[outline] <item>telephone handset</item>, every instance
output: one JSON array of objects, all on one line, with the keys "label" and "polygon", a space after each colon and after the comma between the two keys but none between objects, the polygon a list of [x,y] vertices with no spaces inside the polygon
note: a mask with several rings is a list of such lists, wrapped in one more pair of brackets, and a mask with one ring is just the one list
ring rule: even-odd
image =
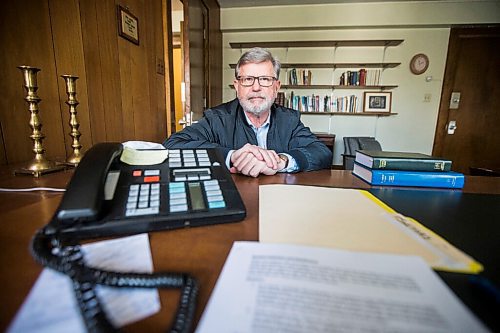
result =
[{"label": "telephone handset", "polygon": [[138,166],[125,164],[119,160],[123,149],[120,143],[101,143],[92,147],[85,155],[76,169],[58,208],[49,224],[36,233],[31,244],[31,253],[37,262],[67,275],[72,279],[76,298],[83,318],[88,330],[94,332],[106,332],[115,331],[101,307],[94,289],[96,284],[118,287],[181,288],[181,296],[171,332],[189,332],[194,315],[198,286],[196,280],[187,274],[175,273],[159,273],[147,274],[112,272],[87,266],[77,241],[88,238],[139,233],[151,231],[238,221],[245,217],[247,211],[219,152],[214,149],[196,149],[170,150],[168,160],[156,165]]},{"label": "telephone handset", "polygon": [[122,144],[118,143],[101,143],[93,147],[81,161],[72,178],[69,184],[65,195],[62,200],[57,213],[57,219],[62,223],[70,223],[75,220],[88,221],[95,220],[99,217],[104,201],[104,187],[110,167],[114,160],[121,155],[123,148]]}]

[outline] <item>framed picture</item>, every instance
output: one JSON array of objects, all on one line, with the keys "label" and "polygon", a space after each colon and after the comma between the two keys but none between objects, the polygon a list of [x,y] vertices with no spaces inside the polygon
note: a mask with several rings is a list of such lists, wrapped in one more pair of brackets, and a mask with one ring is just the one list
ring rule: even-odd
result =
[{"label": "framed picture", "polygon": [[364,97],[363,102],[364,100],[363,106],[364,104],[363,112],[371,112],[386,113],[390,113],[391,111],[392,96],[392,92],[364,92]]},{"label": "framed picture", "polygon": [[135,44],[139,45],[139,28],[138,21],[137,17],[132,14],[129,10],[119,5],[117,6],[118,16],[118,31],[120,36],[130,41]]}]

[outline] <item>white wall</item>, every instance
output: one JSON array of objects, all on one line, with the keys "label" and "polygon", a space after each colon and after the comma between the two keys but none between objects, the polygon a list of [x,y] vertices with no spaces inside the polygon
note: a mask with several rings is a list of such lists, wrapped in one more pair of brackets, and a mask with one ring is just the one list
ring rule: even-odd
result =
[{"label": "white wall", "polygon": [[[432,153],[432,149],[444,74],[450,28],[450,24],[487,23],[500,22],[500,1],[462,1],[444,2],[379,3],[257,7],[221,9],[221,29],[223,33],[223,100],[233,99],[236,93],[227,86],[233,81],[234,72],[228,64],[236,63],[243,50],[229,48],[229,42],[261,41],[312,40],[387,39],[405,39],[401,45],[384,49],[383,47],[339,48],[335,50],[328,48],[278,48],[270,50],[283,62],[402,62],[399,67],[384,70],[381,83],[399,85],[393,92],[392,111],[398,115],[387,117],[302,115],[302,121],[314,131],[336,133],[334,164],[341,164],[343,149],[342,137],[347,136],[375,136],[385,150]],[[426,53],[430,59],[430,66],[425,74],[417,76],[409,72],[409,61],[416,53]],[[313,70],[313,84],[331,84],[332,76],[332,69]],[[362,96],[362,90],[336,91],[336,95],[356,94]],[[342,70],[337,69],[333,76],[335,81]],[[313,94],[311,90],[304,90],[298,94]],[[424,95],[430,95],[430,101],[424,101]],[[433,78],[428,82],[424,79],[429,76]],[[281,76],[283,84],[287,80]]]},{"label": "white wall", "polygon": [[183,11],[172,11],[172,31],[173,33],[177,33],[181,32],[181,23],[183,20]]}]

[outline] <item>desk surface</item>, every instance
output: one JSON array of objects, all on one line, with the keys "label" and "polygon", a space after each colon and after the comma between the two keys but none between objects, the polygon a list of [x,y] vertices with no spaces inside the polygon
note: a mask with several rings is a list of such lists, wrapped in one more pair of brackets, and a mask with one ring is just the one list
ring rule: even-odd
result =
[{"label": "desk surface", "polygon": [[[149,234],[155,271],[188,272],[198,279],[201,286],[198,301],[196,320],[200,318],[234,240],[258,240],[258,184],[292,184],[367,189],[373,190],[376,195],[391,188],[372,187],[352,175],[350,171],[336,170],[323,170],[315,172],[292,174],[281,174],[269,177],[263,176],[256,179],[238,175],[233,176],[247,209],[247,218],[242,222],[160,232]],[[0,316],[0,330],[4,331],[16,313],[42,269],[31,257],[28,251],[29,242],[35,231],[47,223],[56,209],[63,194],[47,192],[32,192],[28,193],[0,193],[0,242],[2,249],[0,253],[0,262],[2,269],[0,276],[0,284],[3,288],[2,309]],[[493,315],[495,310],[475,294],[467,285],[467,276],[462,274],[439,273],[445,281],[485,323],[494,329],[499,329],[499,319]],[[13,188],[46,186],[57,187],[65,187],[73,172],[67,171],[45,175],[38,179],[27,176],[12,176],[11,168],[1,167],[0,172],[0,187],[9,187]],[[160,312],[141,322],[128,326],[126,331],[157,331],[167,329],[173,317],[178,298],[178,291],[160,291],[162,307]],[[486,245],[479,244],[471,245],[469,241],[462,242],[460,237],[451,242],[485,265],[485,273],[491,271],[495,273],[487,274],[499,286],[498,262],[488,260],[488,253],[500,252],[499,245],[492,244]],[[445,192],[452,194],[471,193],[500,194],[500,178],[486,177],[467,177],[463,191],[451,190]],[[446,224],[431,221],[431,227],[424,219],[419,222],[432,228],[438,226],[437,232],[446,239],[461,232],[453,227],[453,219]],[[496,211],[483,211],[477,221],[469,222],[484,226],[486,222],[495,225],[498,232],[499,220],[489,220],[499,216],[497,207]],[[394,202],[393,208],[410,216],[409,211],[421,210],[418,201],[408,207]],[[478,234],[465,239],[479,239],[486,235]],[[484,233],[487,229],[477,228],[478,233]],[[414,188],[411,192],[424,191]]]}]

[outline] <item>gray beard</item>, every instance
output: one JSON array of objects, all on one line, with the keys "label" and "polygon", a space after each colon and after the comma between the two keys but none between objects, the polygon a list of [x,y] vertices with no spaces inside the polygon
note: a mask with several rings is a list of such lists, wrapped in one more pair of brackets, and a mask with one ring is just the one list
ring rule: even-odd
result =
[{"label": "gray beard", "polygon": [[252,114],[258,117],[264,112],[269,111],[274,101],[270,99],[266,99],[262,104],[258,105],[254,105],[247,100],[243,100],[238,97],[240,104],[245,112],[251,113]]}]

